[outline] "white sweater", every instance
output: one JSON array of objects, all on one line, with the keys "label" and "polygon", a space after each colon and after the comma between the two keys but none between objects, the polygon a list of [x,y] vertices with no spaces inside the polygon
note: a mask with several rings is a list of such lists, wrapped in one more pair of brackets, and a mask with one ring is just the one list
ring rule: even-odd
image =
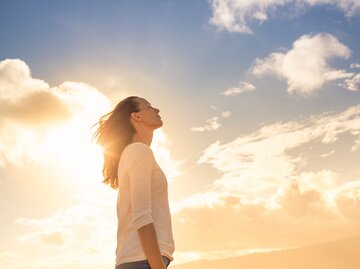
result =
[{"label": "white sweater", "polygon": [[168,199],[167,180],[165,175],[155,160],[152,150],[145,144],[137,142],[129,145],[124,149],[119,162],[118,173],[119,192],[117,206],[118,226],[117,237],[116,260],[116,266],[123,263],[143,260],[147,259],[144,253],[138,234],[137,230],[142,227],[150,223],[154,224],[160,249],[162,255],[166,256],[173,261],[174,244]]}]

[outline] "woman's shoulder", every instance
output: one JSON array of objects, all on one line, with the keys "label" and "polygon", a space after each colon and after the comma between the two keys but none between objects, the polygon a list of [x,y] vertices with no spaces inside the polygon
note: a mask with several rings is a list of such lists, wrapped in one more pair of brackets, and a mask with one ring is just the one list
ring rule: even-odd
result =
[{"label": "woman's shoulder", "polygon": [[147,145],[141,142],[133,142],[126,146],[124,150],[130,151],[143,150],[151,150],[151,148]]},{"label": "woman's shoulder", "polygon": [[143,143],[139,142],[135,142],[126,146],[123,152],[123,153],[129,157],[136,157],[144,155],[152,155],[152,151],[150,147],[147,145]]}]

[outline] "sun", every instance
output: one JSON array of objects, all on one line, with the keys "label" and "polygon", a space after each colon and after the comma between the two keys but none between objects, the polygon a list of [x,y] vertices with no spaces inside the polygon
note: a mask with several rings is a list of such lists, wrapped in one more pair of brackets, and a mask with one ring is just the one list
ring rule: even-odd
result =
[{"label": "sun", "polygon": [[[37,143],[36,148],[38,154],[42,161],[45,165],[50,163],[60,174],[64,180],[64,184],[69,184],[76,188],[91,188],[94,184],[98,184],[102,179],[101,171],[102,171],[103,158],[101,147],[91,141],[95,128],[91,128],[99,119],[103,115],[109,111],[110,107],[110,101],[98,92],[93,89],[89,89],[88,86],[81,84],[68,84],[62,87],[68,88],[63,92],[67,94],[58,97],[68,101],[71,95],[72,107],[72,117],[65,122],[59,123],[48,129],[42,139]],[[76,85],[76,91],[73,89]]]}]

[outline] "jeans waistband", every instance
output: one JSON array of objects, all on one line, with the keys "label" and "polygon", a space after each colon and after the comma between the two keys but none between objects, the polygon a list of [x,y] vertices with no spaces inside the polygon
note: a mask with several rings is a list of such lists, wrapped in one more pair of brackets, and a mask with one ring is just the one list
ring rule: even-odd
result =
[{"label": "jeans waistband", "polygon": [[[119,265],[114,268],[117,269],[128,269],[132,268],[133,269],[140,268],[144,268],[143,265],[148,265],[148,268],[150,268],[150,266],[148,262],[148,260],[139,260],[141,261],[137,261],[125,263]],[[165,266],[166,266],[167,268],[170,263],[171,262],[169,258],[165,256],[162,256],[162,260],[163,260]],[[137,266],[139,267],[136,267]]]}]

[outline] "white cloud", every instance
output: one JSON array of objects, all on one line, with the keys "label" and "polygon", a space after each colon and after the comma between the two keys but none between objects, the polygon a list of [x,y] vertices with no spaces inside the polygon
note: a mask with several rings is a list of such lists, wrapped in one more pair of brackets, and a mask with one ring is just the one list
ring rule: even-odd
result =
[{"label": "white cloud", "polygon": [[211,164],[214,168],[223,173],[222,177],[215,181],[214,186],[225,191],[238,190],[245,195],[253,197],[267,197],[271,196],[278,185],[286,179],[291,179],[294,175],[298,175],[299,171],[308,164],[308,158],[305,153],[292,155],[289,152],[306,147],[318,141],[324,145],[329,145],[335,143],[342,134],[350,134],[353,138],[354,146],[359,138],[360,126],[360,120],[357,116],[360,112],[360,106],[353,106],[343,112],[336,114],[326,114],[315,116],[300,122],[293,121],[284,123],[276,123],[262,127],[258,130],[250,134],[241,136],[231,142],[224,144],[219,142],[214,143],[204,150],[203,154],[198,162]]},{"label": "white cloud", "polygon": [[[194,132],[198,132],[211,131],[219,129],[221,127],[221,123],[219,121],[219,116],[215,116],[211,118],[206,120],[204,125],[203,126],[195,127],[190,128],[190,130]],[[220,115],[223,119],[228,118],[230,117],[232,113],[229,111],[222,111],[220,114]],[[215,109],[213,107],[213,106],[211,108]],[[217,106],[216,109],[217,111]]]},{"label": "white cloud", "polygon": [[158,129],[154,134],[152,145],[153,150],[156,157],[157,161],[164,171],[166,175],[169,182],[173,182],[175,178],[181,175],[180,167],[184,162],[186,160],[175,160],[171,155],[169,148],[171,146],[171,142],[167,136],[162,129]]},{"label": "white cloud", "polygon": [[360,68],[360,64],[356,63],[352,63],[350,66],[350,68],[355,69]]},{"label": "white cloud", "polygon": [[223,118],[227,118],[230,117],[232,113],[229,111],[223,111],[222,113],[221,111],[221,115]]},{"label": "white cloud", "polygon": [[0,126],[1,130],[0,141],[1,163],[4,165],[9,162],[16,165],[22,165],[28,160],[39,162],[47,161],[51,155],[59,154],[58,150],[62,150],[74,146],[73,151],[90,140],[90,126],[104,113],[109,109],[109,100],[95,88],[85,83],[73,82],[65,82],[57,87],[50,87],[45,81],[32,78],[30,70],[26,63],[18,59],[14,60],[8,60],[0,61]]},{"label": "white cloud", "polygon": [[204,126],[196,127],[194,127],[190,128],[191,131],[196,132],[201,132],[215,130],[221,127],[221,125],[218,121],[218,116],[217,118],[216,116],[209,119],[207,119]]},{"label": "white cloud", "polygon": [[343,11],[347,17],[353,17],[360,9],[360,2],[357,0],[249,0],[245,1],[241,0],[210,0],[212,12],[212,16],[209,22],[214,25],[220,30],[225,30],[230,32],[253,33],[249,26],[250,23],[256,21],[262,23],[272,17],[276,17],[278,11],[282,9],[288,14],[295,16],[301,11],[314,6],[325,5],[329,5],[334,6]]},{"label": "white cloud", "polygon": [[51,90],[48,84],[44,81],[32,78],[30,70],[26,63],[18,59],[8,59],[6,60],[0,61],[0,108],[1,116],[0,120],[8,119],[23,123],[24,124],[36,124],[53,121],[59,121],[68,119],[71,115],[67,105],[56,96],[55,90]]},{"label": "white cloud", "polygon": [[256,89],[254,85],[248,82],[244,81],[240,81],[237,87],[231,87],[229,88],[225,91],[222,94],[226,96],[234,96],[241,93],[253,91]]},{"label": "white cloud", "polygon": [[308,96],[319,90],[328,81],[351,77],[354,73],[349,73],[344,70],[337,70],[330,67],[328,62],[334,58],[348,58],[351,53],[350,49],[336,39],[333,35],[324,33],[313,35],[304,35],[294,42],[292,47],[289,51],[272,53],[268,56],[262,59],[257,58],[254,63],[250,71],[257,76],[262,76],[267,74],[276,76],[287,81],[288,87],[287,91],[290,93],[297,93],[304,96]]},{"label": "white cloud", "polygon": [[251,33],[252,32],[248,25],[248,20],[256,20],[262,22],[267,20],[268,16],[267,14],[268,10],[271,6],[274,8],[280,5],[284,5],[287,1],[280,1],[274,0],[266,1],[255,1],[251,0],[249,1],[213,0],[210,1],[213,14],[212,18],[210,19],[210,23],[219,28],[217,29],[233,32]]},{"label": "white cloud", "polygon": [[344,82],[339,85],[343,87],[348,90],[353,91],[358,91],[360,87],[360,73],[357,73],[351,77],[344,80]]},{"label": "white cloud", "polygon": [[50,87],[47,83],[41,80],[32,78],[31,75],[30,69],[27,64],[19,59],[7,59],[0,62],[0,98],[10,100],[12,101],[24,96],[28,95],[31,93],[39,91],[45,91]]}]

